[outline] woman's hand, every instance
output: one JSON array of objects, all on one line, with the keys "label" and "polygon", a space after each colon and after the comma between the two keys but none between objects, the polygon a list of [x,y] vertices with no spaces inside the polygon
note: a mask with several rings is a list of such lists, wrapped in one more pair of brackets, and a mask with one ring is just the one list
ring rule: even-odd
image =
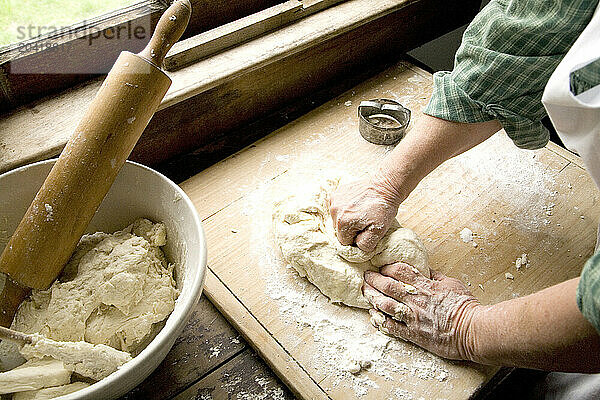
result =
[{"label": "woman's hand", "polygon": [[474,315],[484,308],[479,302],[460,281],[432,270],[432,279],[428,279],[411,266],[403,263],[396,263],[382,267],[379,274],[368,270],[365,274],[364,294],[374,308],[370,310],[372,323],[382,332],[414,343],[440,356],[451,359],[472,359],[473,349],[473,340],[470,325]]},{"label": "woman's hand", "polygon": [[342,245],[351,245],[355,243],[362,251],[369,252],[374,250],[378,242],[385,234],[396,216],[401,199],[399,194],[389,185],[383,183],[379,180],[370,177],[341,186],[330,197],[330,212],[338,239]]},{"label": "woman's hand", "polygon": [[389,155],[382,161],[373,177],[349,184],[340,186],[330,199],[330,210],[339,241],[344,245],[356,244],[362,251],[371,252],[387,231],[396,214],[399,205],[425,176],[446,160],[471,148],[488,138],[501,127],[497,120],[471,124],[448,121],[426,115],[420,115],[414,125]]}]

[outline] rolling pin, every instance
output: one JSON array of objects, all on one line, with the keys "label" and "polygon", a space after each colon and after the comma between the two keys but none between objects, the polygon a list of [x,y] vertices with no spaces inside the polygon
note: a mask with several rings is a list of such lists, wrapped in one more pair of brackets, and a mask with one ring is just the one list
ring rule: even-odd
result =
[{"label": "rolling pin", "polygon": [[191,14],[190,0],[176,0],[162,15],[148,44],[138,55],[124,51],[119,56],[40,189],[11,238],[0,257],[0,271],[7,275],[4,287],[0,293],[0,325],[9,326],[19,305],[32,289],[47,289],[58,276],[67,262],[96,211],[169,88],[172,81],[161,69],[166,53],[184,32]]}]

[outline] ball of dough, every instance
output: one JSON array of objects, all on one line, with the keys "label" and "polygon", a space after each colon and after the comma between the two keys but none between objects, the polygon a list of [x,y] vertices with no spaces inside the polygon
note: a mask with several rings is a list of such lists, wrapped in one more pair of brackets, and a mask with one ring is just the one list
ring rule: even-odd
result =
[{"label": "ball of dough", "polygon": [[297,195],[293,195],[275,204],[273,214],[273,227],[275,240],[285,261],[289,263],[301,276],[305,277],[333,302],[340,302],[350,306],[370,309],[370,305],[362,293],[363,278],[365,270],[376,270],[383,265],[399,262],[410,264],[426,276],[430,277],[426,249],[418,237],[411,229],[401,227],[396,220],[373,252],[366,253],[355,246],[342,246],[336,237],[328,207],[329,194],[338,186],[339,179],[327,179],[311,187],[305,187]]}]

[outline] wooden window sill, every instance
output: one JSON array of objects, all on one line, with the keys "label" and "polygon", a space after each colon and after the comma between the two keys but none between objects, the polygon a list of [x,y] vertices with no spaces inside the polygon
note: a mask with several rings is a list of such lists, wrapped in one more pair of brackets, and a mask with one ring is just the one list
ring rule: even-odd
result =
[{"label": "wooden window sill", "polygon": [[[227,133],[280,107],[293,99],[307,95],[329,81],[382,57],[399,57],[400,53],[406,51],[465,23],[474,15],[480,4],[475,0],[462,0],[449,6],[440,0],[350,0],[318,12],[291,24],[168,73],[173,83],[159,109],[134,150],[131,158],[150,165],[166,160],[175,155],[190,151],[214,140],[223,140]],[[101,78],[58,95],[18,109],[0,119],[0,172],[59,154],[103,80]]]}]

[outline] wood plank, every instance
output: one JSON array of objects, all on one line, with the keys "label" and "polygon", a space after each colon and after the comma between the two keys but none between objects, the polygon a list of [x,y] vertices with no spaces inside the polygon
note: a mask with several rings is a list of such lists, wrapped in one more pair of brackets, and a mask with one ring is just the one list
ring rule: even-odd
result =
[{"label": "wood plank", "polygon": [[[384,95],[402,102],[407,107],[415,111],[422,109],[426,104],[431,93],[430,81],[431,74],[406,62],[401,61],[382,74],[391,77],[392,82],[383,88],[380,78],[370,78],[313,111],[323,116],[335,108],[336,116],[324,124],[315,119],[311,119],[307,130],[311,132],[310,136],[301,140],[297,138],[305,128],[301,122],[306,116],[292,122],[277,132],[259,141],[197,175],[182,183],[182,187],[190,195],[203,219],[212,215],[246,194],[260,187],[266,179],[272,179],[288,170],[290,161],[302,158],[304,149],[299,144],[311,142],[318,144],[326,134],[344,129],[359,135],[356,117],[358,104],[361,100],[380,97]],[[389,151],[388,147],[375,146],[365,142],[365,152],[357,155],[368,160],[371,151],[376,151],[380,157]],[[284,156],[279,157],[272,153],[260,148],[266,140]],[[239,174],[230,173],[233,168],[241,170]],[[418,117],[418,112],[414,112],[413,119]],[[344,105],[347,101],[352,103],[348,106]],[[220,185],[225,180],[228,185]]]},{"label": "wood plank", "polygon": [[205,290],[206,294],[221,312],[225,313],[232,324],[261,354],[268,353],[269,357],[264,358],[268,365],[276,371],[285,371],[278,376],[296,395],[306,399],[319,399],[327,397],[320,387],[277,341],[274,337],[267,332],[264,327],[245,307],[238,299],[216,276],[210,269],[205,280]]},{"label": "wood plank", "polygon": [[315,0],[309,1],[289,0],[284,3],[279,4],[227,24],[223,25],[176,43],[166,56],[164,64],[167,71],[174,71],[199,61],[206,57],[255,38],[261,35],[315,13],[338,3],[344,0]]},{"label": "wood plank", "polygon": [[[439,0],[398,1],[378,0],[364,16],[371,23],[362,23],[355,19],[344,19],[345,13],[357,17],[352,5],[362,4],[361,9],[369,8],[372,2],[365,0],[351,0],[310,16],[282,30],[288,52],[266,51],[264,46],[278,47],[280,41],[266,38],[269,34],[194,65],[171,74],[174,83],[160,111],[155,115],[138,144],[131,159],[150,165],[154,165],[174,156],[214,142],[236,140],[235,136],[243,126],[278,109],[293,100],[306,96],[331,82],[356,73],[365,67],[390,59],[396,60],[400,53],[425,42],[466,22],[479,6],[477,1],[467,0],[450,8]],[[57,155],[75,127],[101,82],[97,81],[65,94],[14,112],[0,119],[0,172],[31,162]],[[274,62],[263,68],[254,68],[258,64],[247,63],[258,54],[262,56],[257,63],[270,59]],[[314,29],[320,24],[329,24],[333,21],[340,25],[335,29]],[[299,52],[290,47],[297,40],[306,50]],[[230,75],[224,76],[219,66],[227,66]],[[304,37],[315,38],[312,46]],[[372,19],[375,14],[381,18]],[[329,40],[322,39],[324,34]]]},{"label": "wood plank", "polygon": [[336,79],[323,88],[313,92],[309,95],[295,100],[281,108],[270,113],[264,117],[245,126],[204,144],[191,152],[177,156],[152,167],[178,184],[192,177],[201,171],[214,165],[235,153],[249,146],[292,121],[311,111],[392,65],[397,63],[397,60],[383,65],[373,64],[366,68],[349,74],[341,79]]},{"label": "wood plank", "polygon": [[183,391],[199,380],[226,363],[235,356],[242,353],[247,346],[245,342],[240,336],[208,300],[205,296],[202,296],[184,330],[165,359],[153,373],[141,384],[122,398],[129,400],[139,399],[149,400],[169,398]]},{"label": "wood plank", "polygon": [[307,15],[311,14],[315,12],[319,11],[337,4],[341,2],[347,0],[301,0],[303,5],[303,12]]},{"label": "wood plank", "polygon": [[198,61],[208,56],[249,40],[280,27],[299,18],[298,11],[302,10],[302,4],[297,0],[289,0],[284,3],[279,4],[240,19],[199,34],[179,42],[174,45],[166,56],[164,64],[166,70],[174,71]]},{"label": "wood plank", "polygon": [[260,68],[326,42],[345,33],[349,32],[372,21],[380,19],[409,5],[407,0],[349,0],[276,31],[271,34],[258,38],[250,43],[233,48],[227,52],[197,63],[190,68],[174,72],[169,76],[177,77],[161,105],[164,108],[187,99],[199,93],[207,91],[219,85],[226,79],[243,75],[251,70]]},{"label": "wood plank", "polygon": [[231,1],[195,0],[191,0],[192,4],[193,13],[190,19],[189,26],[194,28],[187,30],[184,39],[231,22],[281,3],[286,0],[253,0]]},{"label": "wood plank", "polygon": [[260,361],[259,356],[246,349],[241,355],[212,373],[173,399],[180,400],[191,400],[226,399],[269,400],[293,400],[294,396],[284,387],[279,386],[276,376]]},{"label": "wood plank", "polygon": [[[315,322],[293,308],[288,298],[277,293],[283,286],[291,298],[307,295],[306,309],[327,315],[333,321],[352,320],[358,330],[368,327],[367,316],[330,304],[280,263],[269,238],[271,202],[297,185],[303,179],[338,171],[360,175],[369,171],[391,148],[372,145],[362,140],[357,130],[356,107],[360,100],[385,96],[397,99],[412,109],[414,118],[419,118],[418,110],[425,104],[431,89],[431,75],[405,64],[399,64],[293,122],[264,139],[181,184],[202,214],[208,239],[210,266],[216,277],[206,282],[207,296],[233,321],[253,320],[251,327],[244,322],[237,326],[290,387],[299,394],[297,379],[312,378],[329,397],[342,399],[364,394],[364,398],[381,398],[398,395],[429,398],[465,399],[477,392],[499,369],[467,363],[447,362],[407,344],[393,356],[398,368],[386,377],[375,368],[357,376],[337,372],[318,355],[331,355],[333,364],[340,361],[335,353],[330,353]],[[499,133],[475,149],[444,164],[422,182],[399,209],[399,220],[422,236],[430,253],[433,268],[464,280],[480,300],[488,304],[533,292],[577,275],[594,246],[596,226],[600,217],[600,196],[591,179],[580,166],[548,149],[529,151],[517,149],[504,133]],[[283,352],[301,367],[295,370],[282,369],[277,359]],[[477,247],[460,239],[460,231],[467,226],[474,232]],[[517,272],[513,262],[525,252],[531,265]],[[339,342],[339,353],[352,349],[352,342]],[[511,272],[516,279],[505,280],[504,272]]]},{"label": "wood plank", "polygon": [[583,161],[579,156],[572,152],[568,150],[553,143],[546,147],[551,151],[562,157],[579,166],[582,168],[585,168]]}]

